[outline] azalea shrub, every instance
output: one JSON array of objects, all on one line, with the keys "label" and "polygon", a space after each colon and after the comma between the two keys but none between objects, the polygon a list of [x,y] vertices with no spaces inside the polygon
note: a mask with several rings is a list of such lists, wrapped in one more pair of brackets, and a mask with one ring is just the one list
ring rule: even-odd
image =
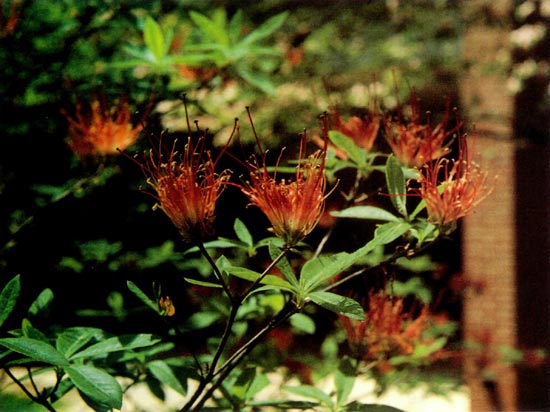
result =
[{"label": "azalea shrub", "polygon": [[[195,10],[180,22],[151,16],[136,8],[139,31],[111,10],[81,10],[75,2],[75,15],[88,16],[86,26],[94,36],[104,30],[113,35],[131,33],[121,52],[112,44],[98,51],[113,58],[100,67],[111,73],[107,84],[100,88],[69,64],[63,86],[71,104],[56,106],[56,120],[63,128],[60,162],[37,158],[34,167],[48,166],[59,172],[56,179],[34,182],[27,196],[33,199],[36,215],[17,208],[9,217],[9,238],[2,246],[2,263],[8,268],[21,267],[20,272],[3,274],[0,295],[0,367],[25,396],[45,410],[56,411],[70,393],[78,392],[83,402],[98,412],[123,408],[127,391],[141,384],[163,402],[169,389],[180,395],[179,411],[325,410],[330,411],[396,411],[392,407],[365,401],[353,393],[367,379],[374,381],[377,394],[397,380],[418,380],[418,372],[456,358],[457,323],[437,307],[443,298],[419,276],[439,269],[429,254],[439,244],[452,241],[459,220],[470,214],[489,193],[494,182],[480,159],[475,159],[475,130],[463,122],[451,97],[440,107],[426,107],[413,88],[407,89],[408,99],[401,103],[402,88],[394,94],[393,106],[376,94],[358,111],[332,104],[305,116],[314,120],[293,133],[262,129],[268,119],[256,120],[256,107],[281,91],[272,83],[282,59],[295,66],[302,57],[298,46],[283,55],[269,40],[291,15],[280,12],[253,27],[243,11]],[[18,95],[21,106],[46,105],[49,89],[30,82]],[[2,29],[0,41],[7,42],[30,23],[18,20],[19,6],[16,1]],[[36,260],[51,268],[40,280],[25,274]],[[13,123],[9,133],[23,136],[36,127],[27,120]],[[74,21],[63,29],[70,31],[77,51],[84,53],[87,43],[79,43]],[[62,17],[58,5],[48,12],[53,22]],[[128,94],[112,85],[127,79]],[[7,188],[14,179],[8,177],[2,182]],[[327,377],[330,389],[318,384]],[[40,41],[32,38],[36,55]],[[230,121],[226,112],[239,114]],[[251,105],[245,97],[255,93]],[[48,36],[62,36],[54,29]],[[274,374],[284,380],[276,385]]]},{"label": "azalea shrub", "polygon": [[[447,130],[447,116],[435,127],[420,121],[415,110],[409,122],[377,112],[363,118],[343,119],[333,112],[322,113],[316,141],[321,147],[310,153],[307,132],[298,135],[298,157],[283,164],[282,153],[270,162],[249,112],[249,132],[254,133],[258,151],[242,158],[236,154],[240,134],[246,131],[237,121],[223,148],[215,156],[208,144],[208,136],[197,123],[182,143],[162,133],[142,155],[121,150],[139,133],[119,104],[112,112],[93,102],[89,114],[84,116],[77,105],[77,119],[69,118],[70,130],[68,144],[78,157],[91,157],[100,164],[122,152],[128,160],[124,166],[141,168],[155,209],[164,213],[174,225],[185,246],[180,263],[188,266],[183,274],[186,287],[179,291],[157,282],[144,289],[129,278],[126,287],[165,324],[164,334],[158,336],[144,333],[119,335],[96,327],[73,326],[47,334],[36,328],[27,316],[20,326],[1,339],[4,369],[33,400],[54,411],[53,403],[75,386],[89,405],[99,411],[122,407],[123,386],[114,378],[122,376],[132,379],[129,385],[154,379],[188,396],[181,411],[207,410],[212,404],[221,409],[267,407],[309,409],[322,405],[333,410],[361,410],[360,402],[347,400],[355,377],[374,367],[380,372],[413,364],[428,363],[444,355],[450,330],[439,327],[430,313],[429,302],[416,306],[392,290],[392,275],[380,288],[359,289],[356,282],[379,269],[393,273],[402,261],[418,259],[429,245],[452,233],[458,219],[466,215],[489,193],[487,174],[468,151],[468,139],[459,121]],[[256,401],[253,396],[269,383],[261,372],[275,368],[273,356],[263,356],[276,329],[290,327],[290,333],[315,333],[315,318],[323,311],[335,314],[345,334],[334,363],[341,376],[336,381],[336,399],[308,384],[285,388],[291,393],[305,397],[308,401]],[[214,220],[226,217],[216,204],[225,191],[240,191],[250,207],[256,207],[265,215],[267,236],[256,239],[240,217],[233,221],[234,237],[216,239]],[[369,223],[373,230],[362,230],[356,238],[359,244],[348,251],[334,250],[337,239],[331,239],[338,221],[351,219]],[[9,371],[15,365],[26,365],[29,380],[42,370],[54,370],[56,381],[52,387],[34,393]],[[6,320],[14,308],[22,285],[17,275],[2,289],[2,321]],[[169,321],[180,310],[173,297],[184,294],[193,304],[193,312],[180,324]],[[364,148],[366,138],[375,140],[383,129],[396,154]],[[46,288],[30,306],[28,316],[35,316],[49,305],[54,295]],[[386,185],[374,196],[362,192],[363,183],[375,174],[381,174]],[[198,332],[202,344],[187,354],[177,354],[179,339],[188,339]],[[230,168],[220,169],[224,156],[246,173],[236,177]],[[355,170],[353,186],[338,177],[340,171]],[[325,232],[316,245],[307,242],[308,236],[317,229]],[[450,157],[453,140],[458,142],[456,157]],[[331,197],[339,198],[328,211],[326,205]],[[108,151],[106,146],[121,148]]]}]

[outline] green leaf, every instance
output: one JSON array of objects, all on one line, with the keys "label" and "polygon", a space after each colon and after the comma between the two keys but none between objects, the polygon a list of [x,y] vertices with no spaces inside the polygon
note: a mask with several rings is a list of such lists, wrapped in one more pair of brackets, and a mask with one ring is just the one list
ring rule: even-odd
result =
[{"label": "green leaf", "polygon": [[115,242],[111,242],[106,239],[97,239],[79,244],[80,252],[85,261],[100,262],[105,262],[112,256],[120,252],[123,248],[123,244],[119,241]]},{"label": "green leaf", "polygon": [[256,400],[247,402],[247,405],[254,406],[257,410],[262,411],[267,408],[271,408],[269,410],[281,411],[286,410],[300,410],[313,411],[318,409],[314,409],[319,406],[317,402],[301,401],[294,400],[276,399],[272,399],[268,400]]},{"label": "green leaf", "polygon": [[0,327],[3,324],[13,310],[15,306],[20,293],[20,275],[16,275],[7,283],[0,294]]},{"label": "green leaf", "polygon": [[353,140],[340,132],[334,130],[330,130],[328,134],[331,141],[333,143],[339,148],[343,150],[348,156],[357,166],[362,167],[366,165],[367,155],[366,151],[357,146]]},{"label": "green leaf", "polygon": [[249,33],[241,42],[244,44],[250,44],[258,41],[268,37],[281,27],[287,18],[289,14],[288,12],[284,12],[273,16],[260,25],[260,26]]},{"label": "green leaf", "polygon": [[345,357],[340,363],[338,368],[335,372],[334,377],[334,381],[336,392],[337,405],[344,405],[348,398],[354,386],[356,377],[355,374],[355,370],[349,359]]},{"label": "green leaf", "polygon": [[22,322],[22,327],[21,327],[23,334],[24,337],[35,339],[43,342],[48,343],[48,338],[39,330],[33,327],[31,322],[27,319],[25,318]]},{"label": "green leaf", "polygon": [[233,228],[239,240],[248,246],[251,247],[253,246],[253,239],[251,234],[246,226],[241,220],[237,218],[235,220]]},{"label": "green leaf", "polygon": [[405,233],[412,227],[410,223],[402,221],[397,221],[393,222],[389,222],[379,226],[375,231],[375,237],[364,246],[352,253],[343,252],[332,255],[322,255],[305,263],[302,268],[300,278],[300,286],[301,292],[307,294],[321,285],[336,275],[347,269],[366,255],[382,245],[390,243]]},{"label": "green leaf", "polygon": [[343,411],[348,412],[404,412],[403,410],[392,407],[391,406],[375,404],[364,404],[356,401],[345,406]]},{"label": "green leaf", "polygon": [[214,24],[221,28],[225,28],[227,25],[227,12],[225,8],[223,7],[217,7],[212,11],[211,15],[211,19]]},{"label": "green leaf", "polygon": [[343,271],[353,264],[354,261],[356,260],[354,256],[345,252],[332,255],[321,255],[314,259],[307,261],[302,268],[300,278],[300,283],[302,287],[302,290],[308,292],[323,284],[330,279]]},{"label": "green leaf", "polygon": [[386,164],[386,180],[391,201],[395,208],[402,216],[407,217],[406,202],[406,182],[401,165],[392,153],[388,158]]},{"label": "green leaf", "polygon": [[447,343],[447,337],[439,337],[429,344],[419,344],[415,346],[412,356],[418,359],[425,359],[434,353],[442,349]]},{"label": "green leaf", "polygon": [[266,374],[256,373],[254,379],[248,389],[246,395],[247,405],[253,404],[255,395],[259,393],[263,389],[270,385],[270,380]]},{"label": "green leaf", "polygon": [[387,244],[397,239],[409,230],[413,226],[407,222],[401,221],[397,222],[389,222],[381,225],[376,228],[375,232],[375,236],[373,240],[378,244]]},{"label": "green leaf", "polygon": [[[500,345],[496,348],[500,355],[500,361],[504,364],[508,366],[513,366],[525,360],[525,353],[521,349],[515,348],[512,346],[504,345]],[[540,354],[545,356],[542,353]]]},{"label": "green leaf", "polygon": [[295,387],[284,387],[283,389],[288,392],[310,399],[316,400],[322,404],[331,407],[335,405],[331,397],[320,389],[316,387],[309,385],[302,385]]},{"label": "green leaf", "polygon": [[66,329],[57,337],[56,344],[57,350],[67,357],[71,357],[74,353],[83,347],[93,339],[99,340],[103,338],[104,333],[101,329],[84,327],[72,327],[67,329]]},{"label": "green leaf", "polygon": [[[246,268],[232,266],[224,268],[228,273],[239,278],[247,280],[253,282],[260,278],[261,274]],[[262,278],[260,283],[264,285],[271,286],[276,287],[274,288],[290,291],[295,291],[295,288],[287,281],[277,276],[271,275],[267,275]]]},{"label": "green leaf", "polygon": [[159,314],[161,313],[160,309],[157,304],[148,297],[136,284],[131,281],[127,281],[127,285],[128,289],[146,305],[154,311]]},{"label": "green leaf", "polygon": [[220,314],[217,312],[205,311],[201,311],[192,314],[185,322],[182,326],[187,330],[196,330],[203,329],[210,326],[220,319]]},{"label": "green leaf", "polygon": [[240,65],[235,68],[239,76],[252,85],[256,87],[265,93],[271,95],[276,95],[276,88],[272,83],[269,77],[255,70]]},{"label": "green leaf", "polygon": [[424,283],[420,277],[413,277],[403,282],[397,280],[393,281],[391,286],[388,285],[388,289],[391,289],[392,293],[398,296],[405,297],[411,295],[417,297],[422,303],[427,304],[431,303],[432,299],[432,293],[428,287],[426,287]]},{"label": "green leaf", "polygon": [[126,351],[133,349],[150,346],[160,342],[160,339],[150,334],[138,334],[136,335],[125,335],[108,338],[72,355],[71,359],[102,357],[105,357],[108,353],[125,350]]},{"label": "green leaf", "polygon": [[308,296],[313,302],[326,309],[336,313],[341,314],[350,318],[358,320],[364,320],[365,316],[365,312],[359,303],[353,299],[330,292],[317,291],[315,292],[311,292]]},{"label": "green leaf", "polygon": [[50,344],[40,340],[24,337],[17,338],[8,338],[0,339],[0,344],[13,351],[19,353],[37,361],[59,366],[68,366],[69,364],[68,360]]},{"label": "green leaf", "polygon": [[321,255],[314,259],[307,261],[302,267],[300,278],[300,286],[301,292],[307,294],[321,285],[336,275],[347,269],[359,260],[380,246],[390,243],[405,233],[411,228],[411,224],[403,221],[397,221],[395,222],[389,222],[379,226],[375,231],[375,237],[364,246],[351,253],[342,252],[334,255]]},{"label": "green leaf", "polygon": [[239,39],[243,33],[243,29],[244,17],[242,10],[239,9],[233,16],[230,20],[228,28],[228,33],[229,39],[231,44],[236,44]]},{"label": "green leaf", "polygon": [[246,398],[247,392],[255,378],[256,374],[256,367],[250,367],[243,370],[237,378],[232,386],[229,388],[231,396],[239,400],[240,401],[244,401]]},{"label": "green leaf", "polygon": [[147,248],[146,252],[146,256],[140,259],[138,264],[140,269],[146,269],[156,267],[160,265],[173,259],[175,255],[174,250],[174,241],[166,241],[158,247],[153,247]]},{"label": "green leaf", "polygon": [[198,12],[194,11],[190,11],[189,15],[191,19],[195,24],[200,31],[205,35],[207,39],[225,47],[228,47],[230,43],[228,34],[223,30],[225,29],[224,25],[219,25],[219,23]]},{"label": "green leaf", "polygon": [[164,36],[162,30],[160,26],[155,20],[148,16],[145,21],[144,26],[143,33],[144,41],[146,46],[155,58],[159,62],[165,55],[165,51]]},{"label": "green leaf", "polygon": [[39,314],[39,313],[43,311],[47,311],[49,307],[53,300],[54,295],[51,289],[45,288],[39,295],[31,305],[28,311],[29,315],[35,316]]},{"label": "green leaf", "polygon": [[430,271],[430,272],[434,271],[440,267],[439,263],[434,262],[429,255],[419,255],[414,257],[402,257],[398,258],[395,262],[396,265],[406,270],[417,273],[426,272]]},{"label": "green leaf", "polygon": [[215,262],[220,271],[225,271],[227,267],[231,267],[232,265],[229,259],[223,255],[220,255],[216,262]]},{"label": "green leaf", "polygon": [[296,313],[290,317],[289,321],[293,328],[301,332],[308,334],[314,334],[316,329],[315,322],[308,316],[302,313]]},{"label": "green leaf", "polygon": [[186,390],[181,383],[174,373],[171,367],[167,363],[162,360],[155,360],[147,364],[147,367],[153,376],[163,384],[173,389],[182,395],[186,395]]},{"label": "green leaf", "polygon": [[81,273],[84,268],[84,264],[72,257],[71,257],[66,256],[62,257],[57,266],[61,269],[70,269],[77,273]]},{"label": "green leaf", "polygon": [[189,283],[194,285],[212,288],[223,288],[221,287],[223,286],[218,283],[216,283],[205,281],[184,277],[184,280]]},{"label": "green leaf", "polygon": [[[229,248],[235,248],[242,247],[242,244],[240,242],[230,239],[219,238],[219,239],[203,243],[206,249]],[[186,250],[183,254],[186,255],[191,253],[195,253],[201,251],[196,245]]]},{"label": "green leaf", "polygon": [[426,208],[426,204],[424,200],[421,200],[418,204],[416,208],[414,210],[410,215],[410,219],[414,219],[422,210]]},{"label": "green leaf", "polygon": [[367,206],[356,206],[344,209],[340,211],[334,211],[330,213],[333,216],[343,218],[372,219],[373,220],[396,221],[400,220],[398,218],[389,212],[384,209],[372,206],[365,205]]},{"label": "green leaf", "polygon": [[[300,285],[291,266],[286,256],[279,260],[276,266],[290,284],[297,288]],[[282,249],[276,246],[273,242],[269,242],[268,247],[270,256],[272,260],[276,260],[282,251]]]},{"label": "green leaf", "polygon": [[64,368],[65,370],[76,387],[88,404],[87,397],[93,402],[94,409],[98,406],[105,409],[120,409],[122,406],[122,390],[120,385],[116,379],[104,371],[89,365],[75,365]]},{"label": "green leaf", "polygon": [[439,227],[426,221],[422,219],[414,222],[415,224],[414,228],[411,231],[411,236],[415,237],[418,241],[417,247],[419,247],[426,242],[431,242],[435,240],[440,234]]}]

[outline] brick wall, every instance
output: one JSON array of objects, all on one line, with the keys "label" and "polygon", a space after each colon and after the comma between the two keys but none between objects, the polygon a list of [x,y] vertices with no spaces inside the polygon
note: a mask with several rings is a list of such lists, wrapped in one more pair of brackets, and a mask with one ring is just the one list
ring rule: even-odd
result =
[{"label": "brick wall", "polygon": [[473,412],[495,411],[514,411],[517,407],[516,373],[514,369],[501,363],[500,347],[515,347],[517,331],[516,317],[517,309],[516,289],[515,192],[514,145],[510,141],[485,138],[477,138],[477,150],[483,154],[485,165],[498,174],[498,180],[492,194],[476,209],[476,213],[463,221],[463,270],[468,284],[474,287],[466,288],[463,305],[463,318],[464,338],[468,341],[477,342],[480,346],[471,351],[465,362],[465,374],[471,394],[471,406]]},{"label": "brick wall", "polygon": [[463,39],[463,56],[467,67],[461,80],[462,105],[465,110],[467,125],[475,124],[477,132],[476,143],[474,151],[482,156],[484,165],[499,176],[493,192],[478,208],[475,214],[464,219],[462,226],[463,270],[468,287],[465,291],[463,306],[463,331],[465,340],[478,343],[465,359],[464,371],[470,391],[472,412],[501,411],[517,411],[517,376],[514,369],[499,362],[501,347],[515,347],[517,342],[516,241],[515,147],[512,138],[513,100],[505,88],[510,52],[508,48],[511,25],[510,18],[512,5],[510,1],[498,0],[490,2],[475,0],[464,3],[463,12],[468,23]]}]

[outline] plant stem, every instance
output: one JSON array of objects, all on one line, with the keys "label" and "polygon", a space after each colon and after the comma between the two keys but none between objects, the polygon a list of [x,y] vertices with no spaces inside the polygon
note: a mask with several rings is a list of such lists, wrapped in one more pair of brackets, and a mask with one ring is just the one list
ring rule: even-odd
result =
[{"label": "plant stem", "polygon": [[277,327],[291,316],[299,310],[292,301],[288,301],[284,308],[266,325],[255,335],[229,358],[213,376],[216,377],[216,381],[212,383],[206,392],[203,393],[201,397],[196,397],[197,402],[193,408],[194,409],[185,409],[181,411],[187,411],[189,410],[199,412],[204,405],[205,402],[212,397],[213,393],[217,390],[234,368],[239,364],[241,360],[253,350],[256,346],[269,332]]},{"label": "plant stem", "polygon": [[333,224],[325,234],[319,243],[312,258],[313,259],[317,258],[321,253],[325,245],[331,236],[334,230],[334,226]]},{"label": "plant stem", "polygon": [[384,261],[380,262],[375,266],[368,268],[363,268],[358,270],[339,280],[332,283],[323,289],[321,290],[326,292],[367,271],[367,270],[371,270],[377,267],[385,267],[392,264],[401,257],[411,257],[417,255],[426,249],[430,247],[435,244],[441,240],[441,236],[438,236],[435,240],[431,242],[411,250],[405,250],[404,248],[396,250],[391,256]]},{"label": "plant stem", "polygon": [[285,248],[283,248],[281,252],[270,264],[254,282],[242,296],[241,301],[251,292],[257,287],[269,272],[274,267],[278,264],[280,260],[284,258],[288,252],[289,249]]},{"label": "plant stem", "polygon": [[324,292],[325,292],[330,290],[340,285],[357,276],[367,271],[369,269],[365,268],[361,268],[363,269],[358,270],[343,278],[330,284],[326,287],[322,289],[320,290]]},{"label": "plant stem", "polygon": [[[206,258],[212,267],[225,292],[229,298],[231,303],[231,310],[225,326],[225,328],[207,373],[201,380],[199,386],[191,397],[187,402],[181,411],[184,412],[191,410],[198,410],[197,407],[191,409],[196,401],[202,396],[201,406],[210,397],[213,391],[204,392],[209,383],[228,365],[228,361],[234,359],[240,350],[236,353],[216,372],[217,365],[226,346],[228,341],[239,309],[246,296],[258,286],[261,281],[269,272],[286,254],[288,250],[284,248],[280,253],[263,272],[259,278],[251,285],[246,292],[239,297],[235,297],[231,294],[227,285],[223,279],[218,267],[207,252],[201,241],[198,245],[200,251]],[[217,389],[223,380],[217,379],[220,381],[217,385],[214,385]],[[241,348],[245,348],[250,342],[250,341]],[[256,339],[257,335],[251,339]]]},{"label": "plant stem", "polygon": [[219,269],[206,249],[202,241],[198,241],[197,246],[202,254],[206,259],[212,268],[215,275],[217,279],[220,283],[225,293],[228,297],[231,303],[234,304],[234,298],[231,293],[228,286],[223,277]]},{"label": "plant stem", "polygon": [[[31,393],[19,379],[15,377],[8,367],[3,368],[6,373],[12,380],[22,391],[29,399],[35,403],[39,404],[45,408],[50,412],[58,412],[49,401],[41,396],[36,386],[31,378],[32,385],[34,390],[37,391],[36,396]],[[30,373],[29,371],[29,376],[31,376]]]},{"label": "plant stem", "polygon": [[29,366],[26,367],[26,368],[29,379],[30,382],[37,396],[40,397],[40,391],[37,386],[35,382],[33,377],[32,372]]},{"label": "plant stem", "polygon": [[291,316],[298,311],[298,309],[293,301],[288,301],[279,314],[275,317],[240,348],[225,362],[215,374],[216,376],[222,374],[224,370],[232,365],[236,365],[242,358],[252,350],[259,341],[261,339],[269,332],[277,327]]},{"label": "plant stem", "polygon": [[219,269],[207,251],[203,243],[199,241],[197,245],[201,253],[205,257],[212,268],[225,293],[229,298],[231,305],[230,313],[226,323],[224,331],[206,375],[202,377],[198,387],[182,409],[181,412],[189,411],[193,404],[202,393],[214,377],[215,369],[224,350],[231,333],[232,328],[241,302],[240,299],[236,300],[231,293],[228,286],[223,277]]}]

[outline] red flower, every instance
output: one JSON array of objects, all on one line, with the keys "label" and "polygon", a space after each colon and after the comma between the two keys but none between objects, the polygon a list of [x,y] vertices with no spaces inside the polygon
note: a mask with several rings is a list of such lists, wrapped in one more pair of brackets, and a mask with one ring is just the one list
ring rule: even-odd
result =
[{"label": "red flower", "polygon": [[210,152],[204,150],[204,138],[200,138],[195,145],[190,136],[183,153],[180,157],[175,150],[175,141],[166,159],[162,153],[162,149],[151,151],[143,157],[144,163],[139,163],[147,178],[147,183],[156,191],[153,195],[157,200],[155,207],[160,207],[171,220],[184,238],[189,241],[201,240],[212,232],[212,224],[215,218],[215,204],[229,176],[229,172],[225,171],[220,174],[216,174],[214,169],[217,161],[212,160]]},{"label": "red flower", "polygon": [[[374,111],[367,113],[361,118],[357,116],[352,116],[347,120],[343,120],[335,109],[334,109],[330,115],[331,125],[330,129],[339,132],[353,140],[356,146],[362,148],[367,151],[371,150],[378,135],[380,127],[380,116],[378,112]],[[347,160],[348,156],[346,152],[335,145],[329,144],[329,146],[335,153],[336,157]],[[320,136],[314,136],[313,140],[316,145],[322,148],[325,144],[324,139]]]},{"label": "red flower", "polygon": [[380,116],[375,110],[366,114],[361,118],[357,116],[351,116],[348,120],[344,121],[337,112],[333,112],[330,117],[332,122],[331,129],[338,131],[343,134],[352,139],[357,146],[362,148],[367,151],[371,150],[378,135],[380,127]]},{"label": "red flower", "polygon": [[345,330],[350,348],[354,357],[370,362],[376,361],[381,372],[391,369],[391,365],[387,362],[392,356],[409,355],[413,353],[415,346],[421,343],[429,343],[427,338],[422,335],[430,325],[430,314],[428,308],[424,306],[416,316],[412,310],[407,310],[404,305],[403,298],[389,295],[384,290],[376,293],[370,291],[365,320],[361,321],[354,320],[344,316],[339,317]]},{"label": "red flower", "polygon": [[410,122],[405,124],[399,115],[396,121],[388,117],[384,121],[385,136],[395,156],[400,163],[408,167],[420,167],[431,160],[438,159],[450,151],[446,139],[459,129],[460,124],[458,124],[450,130],[446,130],[449,122],[449,108],[448,105],[443,120],[433,129],[428,119],[427,124],[422,124],[420,120],[420,109],[419,102],[413,94],[411,101],[412,116]]},{"label": "red flower", "polygon": [[68,145],[79,158],[94,157],[100,157],[117,154],[135,143],[143,127],[143,120],[147,116],[148,110],[137,125],[133,126],[131,110],[126,100],[121,98],[113,108],[108,107],[105,96],[95,96],[93,101],[86,108],[81,101],[77,101],[75,118],[69,116],[63,109],[62,113],[69,122],[69,134]]},{"label": "red flower", "polygon": [[451,229],[455,228],[454,223],[460,218],[471,214],[473,210],[491,191],[487,184],[488,174],[481,166],[473,161],[468,150],[466,134],[459,137],[459,151],[457,160],[441,158],[425,165],[422,169],[418,180],[420,188],[412,190],[418,193],[426,204],[429,222]]},{"label": "red flower", "polygon": [[263,166],[248,163],[251,169],[249,182],[241,186],[241,190],[249,199],[252,204],[260,208],[272,224],[272,231],[285,242],[286,246],[290,247],[295,245],[312,231],[319,221],[324,211],[326,197],[325,193],[326,181],[325,170],[326,148],[318,151],[303,160],[306,142],[305,132],[301,137],[299,160],[294,179],[276,181],[276,172],[271,176],[265,163],[265,153],[263,157]]}]

